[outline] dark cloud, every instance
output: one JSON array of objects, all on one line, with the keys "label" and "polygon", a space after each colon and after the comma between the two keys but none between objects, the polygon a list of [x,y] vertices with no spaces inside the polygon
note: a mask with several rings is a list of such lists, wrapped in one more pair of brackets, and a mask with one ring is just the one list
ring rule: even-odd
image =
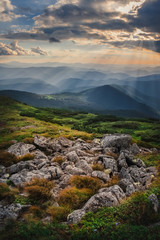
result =
[{"label": "dark cloud", "polygon": [[160,0],[146,0],[142,5],[137,11],[137,15],[136,16],[130,15],[122,15],[129,21],[130,25],[131,25],[142,30],[146,32],[159,33],[160,33]]},{"label": "dark cloud", "polygon": [[131,25],[127,22],[123,20],[119,19],[113,19],[112,21],[112,19],[108,21],[105,23],[104,21],[103,23],[99,22],[86,23],[85,25],[93,29],[104,30],[113,30],[111,31],[118,30],[122,30],[130,32],[133,32],[135,29],[135,27]]},{"label": "dark cloud", "polygon": [[160,41],[144,40],[130,40],[128,41],[116,41],[110,42],[110,44],[120,48],[127,48],[131,49],[135,48],[140,49],[144,49],[151,50],[155,52],[160,53]]},{"label": "dark cloud", "polygon": [[138,11],[138,16],[136,20],[135,19],[136,26],[137,26],[151,32],[155,32],[160,33],[160,0],[148,0],[146,1],[145,1],[141,8]]},{"label": "dark cloud", "polygon": [[[77,23],[80,25],[81,24],[87,20],[99,19],[99,20],[111,18],[119,15],[120,14],[116,12],[112,12],[98,11],[96,9],[80,6],[72,4],[65,4],[58,8],[51,8],[46,9],[44,13],[41,17],[39,18],[45,21],[47,17],[47,19],[50,17],[54,17],[54,19],[58,19],[62,21],[62,22]],[[54,21],[53,19],[53,23],[54,25]]]},{"label": "dark cloud", "polygon": [[[30,39],[35,40],[49,40],[48,35],[43,33],[37,33],[39,32],[35,33],[25,32],[12,33],[13,32],[9,33],[2,36],[7,39],[12,39],[27,40],[27,39],[30,40]],[[60,42],[59,40],[53,37],[52,38],[52,42]]]}]

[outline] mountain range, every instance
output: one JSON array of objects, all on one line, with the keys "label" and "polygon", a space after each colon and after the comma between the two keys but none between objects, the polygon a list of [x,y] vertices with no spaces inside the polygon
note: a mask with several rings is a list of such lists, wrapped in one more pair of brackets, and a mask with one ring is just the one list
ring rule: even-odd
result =
[{"label": "mountain range", "polygon": [[138,117],[159,117],[160,111],[160,98],[159,94],[160,84],[160,74],[158,74],[158,68],[154,68],[156,69],[155,73],[144,76],[140,76],[136,77],[125,72],[119,72],[119,69],[114,72],[97,69],[78,67],[65,66],[43,67],[36,66],[30,67],[13,67],[2,65],[0,65],[0,95],[4,95],[33,106],[42,107],[46,107],[63,108],[81,110],[95,112],[112,113],[116,115],[122,115]]}]

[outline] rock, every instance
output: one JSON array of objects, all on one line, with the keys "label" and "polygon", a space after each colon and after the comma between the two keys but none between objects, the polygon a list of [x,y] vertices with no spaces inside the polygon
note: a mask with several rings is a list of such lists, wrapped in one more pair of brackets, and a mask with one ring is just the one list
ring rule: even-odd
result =
[{"label": "rock", "polygon": [[29,205],[24,205],[16,204],[12,203],[14,204],[3,206],[4,205],[0,205],[0,226],[1,226],[0,228],[2,229],[6,221],[10,219],[16,220],[22,213],[22,212],[26,210],[31,206]]},{"label": "rock", "polygon": [[73,175],[85,175],[85,171],[79,168],[73,167],[70,165],[65,168],[65,173],[67,173]]},{"label": "rock", "polygon": [[2,165],[0,165],[0,177],[2,177],[6,172],[6,168]]},{"label": "rock", "polygon": [[110,179],[110,178],[109,174],[107,174],[102,171],[93,171],[91,176],[94,177],[96,177],[105,182],[109,181]]},{"label": "rock", "polygon": [[62,147],[59,142],[58,139],[54,139],[46,138],[42,136],[35,136],[34,139],[34,143],[39,147],[44,149],[48,151],[50,150],[54,152],[60,152],[62,149]]},{"label": "rock", "polygon": [[129,149],[129,151],[132,155],[136,155],[140,153],[140,150],[137,144],[135,143],[131,145]]},{"label": "rock", "polygon": [[79,161],[79,158],[76,152],[74,151],[70,151],[72,152],[69,152],[66,156],[69,162],[70,161],[75,163]]},{"label": "rock", "polygon": [[42,178],[50,180],[52,179],[52,175],[51,175],[52,173],[46,169],[43,169],[43,171],[39,170],[28,171],[25,169],[22,170],[22,171],[12,175],[11,176],[9,179],[15,186],[21,187],[26,183],[30,182],[33,178]]},{"label": "rock", "polygon": [[46,167],[41,169],[40,172],[41,173],[43,173],[47,175],[50,174],[51,175],[51,179],[58,179],[64,174],[60,167],[57,167],[52,166],[48,167],[46,169]]},{"label": "rock", "polygon": [[35,149],[35,146],[31,144],[27,144],[20,142],[21,143],[17,143],[9,147],[7,151],[10,153],[15,154],[17,156],[22,156],[29,153]]},{"label": "rock", "polygon": [[127,197],[134,193],[135,191],[136,193],[136,188],[135,187],[132,183],[128,185],[126,189],[126,195]]},{"label": "rock", "polygon": [[127,197],[129,196],[136,191],[136,189],[133,183],[131,182],[127,179],[122,179],[119,181],[119,185],[121,188],[125,193]]},{"label": "rock", "polygon": [[84,206],[85,207],[81,208],[87,212],[92,211],[90,212],[95,212],[98,208],[106,206],[109,207],[118,205],[119,202],[118,201],[115,195],[114,195],[110,192],[100,192],[102,193],[98,193],[91,197],[88,201]]},{"label": "rock", "polygon": [[133,165],[135,165],[139,167],[146,167],[146,166],[143,161],[139,158],[137,159],[133,159],[132,161]]},{"label": "rock", "polygon": [[28,129],[32,129],[33,128],[34,129],[38,127],[34,125],[29,125],[27,126],[21,127],[21,129],[22,131]]},{"label": "rock", "polygon": [[155,176],[157,176],[158,172],[158,170],[154,167],[149,167],[147,168],[146,169],[147,173],[151,173]]},{"label": "rock", "polygon": [[119,156],[117,161],[118,163],[118,167],[120,168],[124,167],[122,168],[128,168],[128,165],[126,161],[125,154],[124,152],[121,152]]},{"label": "rock", "polygon": [[130,174],[127,169],[126,170],[123,166],[120,171],[120,177],[123,178],[127,179],[128,180],[131,182],[133,182],[133,180]]},{"label": "rock", "polygon": [[154,211],[157,213],[158,211],[159,206],[159,202],[157,196],[155,194],[151,194],[148,198],[148,200],[152,203]]},{"label": "rock", "polygon": [[85,171],[86,174],[91,174],[93,170],[92,169],[90,165],[84,160],[82,160],[78,162],[75,164],[75,167],[82,169],[84,171]]},{"label": "rock", "polygon": [[115,147],[119,153],[120,150],[129,148],[131,142],[131,138],[132,139],[130,135],[124,134],[108,134],[104,136],[101,141],[101,144],[104,149],[108,147]]},{"label": "rock", "polygon": [[22,162],[24,161],[22,161],[7,168],[7,172],[11,174],[14,174],[19,172],[23,170],[24,169],[28,169],[26,170],[31,171],[37,168],[36,167],[35,165],[34,165],[32,160],[30,161]]},{"label": "rock", "polygon": [[78,210],[73,211],[69,216],[68,214],[67,220],[68,224],[75,224],[79,222],[86,213],[86,211],[82,209]]},{"label": "rock", "polygon": [[59,185],[59,187],[63,189],[69,185],[70,178],[74,175],[69,174],[65,174],[61,176],[59,180],[60,181],[58,185]]},{"label": "rock", "polygon": [[115,185],[107,188],[103,188],[98,191],[99,193],[106,192],[106,193],[109,192],[107,193],[111,192],[117,199],[119,203],[124,199],[126,198],[124,191],[117,185]]},{"label": "rock", "polygon": [[[53,188],[51,192],[52,194],[52,196],[54,200],[58,199],[59,194],[62,189],[63,188],[61,188],[58,186],[57,186]],[[53,205],[52,204],[52,206],[53,206]]]},{"label": "rock", "polygon": [[89,157],[93,157],[94,155],[95,154],[91,154],[86,152],[79,149],[77,149],[76,152],[79,157],[85,157],[83,156]]},{"label": "rock", "polygon": [[91,152],[96,153],[100,153],[104,150],[103,149],[102,147],[94,147],[90,149]]},{"label": "rock", "polygon": [[41,151],[37,149],[37,150],[32,152],[32,154],[34,154],[35,155],[34,160],[41,160],[48,161],[48,157]]},{"label": "rock", "polygon": [[72,141],[68,139],[63,137],[59,137],[58,140],[59,143],[62,147],[67,148],[71,147],[73,145]]},{"label": "rock", "polygon": [[71,166],[72,168],[75,167],[74,163],[72,162],[66,161],[62,163],[61,166],[62,170],[66,170],[64,169],[68,166]]},{"label": "rock", "polygon": [[103,157],[103,162],[105,169],[111,169],[112,173],[115,172],[117,172],[118,171],[117,162],[114,158]]},{"label": "rock", "polygon": [[50,138],[48,138],[48,139],[42,136],[35,136],[34,139],[34,145],[35,143],[38,147],[42,148],[46,148],[47,150],[50,140]]}]

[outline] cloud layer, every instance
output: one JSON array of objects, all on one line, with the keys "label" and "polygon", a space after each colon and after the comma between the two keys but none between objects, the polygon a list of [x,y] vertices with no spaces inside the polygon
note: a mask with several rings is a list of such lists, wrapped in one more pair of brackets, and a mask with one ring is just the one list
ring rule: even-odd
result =
[{"label": "cloud layer", "polygon": [[25,56],[42,55],[48,55],[48,53],[40,48],[40,47],[35,48],[31,48],[31,50],[27,50],[18,45],[18,41],[14,41],[9,44],[5,44],[1,42],[0,43],[0,54],[1,56],[8,55],[12,55],[17,56],[17,55],[21,56]]},{"label": "cloud layer", "polygon": [[[136,48],[142,48],[154,51],[159,53],[160,29],[160,0],[91,0],[87,0],[87,5],[85,0],[63,0],[53,1],[49,0],[45,2],[49,4],[54,3],[47,7],[39,14],[33,17],[34,25],[30,30],[12,31],[2,35],[2,37],[6,39],[33,40],[40,40],[58,43],[64,40],[69,40],[73,41],[76,40],[81,41],[88,40],[101,44],[108,44],[115,47]],[[8,16],[8,21],[19,16],[20,15],[13,15],[15,11],[15,7],[12,5],[10,0],[2,0],[0,6],[3,10],[3,21],[7,21],[6,12],[10,13]],[[29,5],[35,7],[38,1],[34,0],[33,1],[29,0],[24,4],[25,8]],[[33,49],[33,52],[41,54],[39,48]],[[39,5],[40,7],[45,6],[44,1],[40,0]],[[22,3],[20,0],[12,0],[15,4]]]}]

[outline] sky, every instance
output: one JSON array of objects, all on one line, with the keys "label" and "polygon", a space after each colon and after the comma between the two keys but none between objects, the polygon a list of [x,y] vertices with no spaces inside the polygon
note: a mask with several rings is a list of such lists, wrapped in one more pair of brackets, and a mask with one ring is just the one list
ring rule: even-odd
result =
[{"label": "sky", "polygon": [[0,62],[11,62],[11,61],[36,63],[43,62],[75,63],[114,64],[147,64],[160,65],[160,0],[67,0],[0,0]]}]

